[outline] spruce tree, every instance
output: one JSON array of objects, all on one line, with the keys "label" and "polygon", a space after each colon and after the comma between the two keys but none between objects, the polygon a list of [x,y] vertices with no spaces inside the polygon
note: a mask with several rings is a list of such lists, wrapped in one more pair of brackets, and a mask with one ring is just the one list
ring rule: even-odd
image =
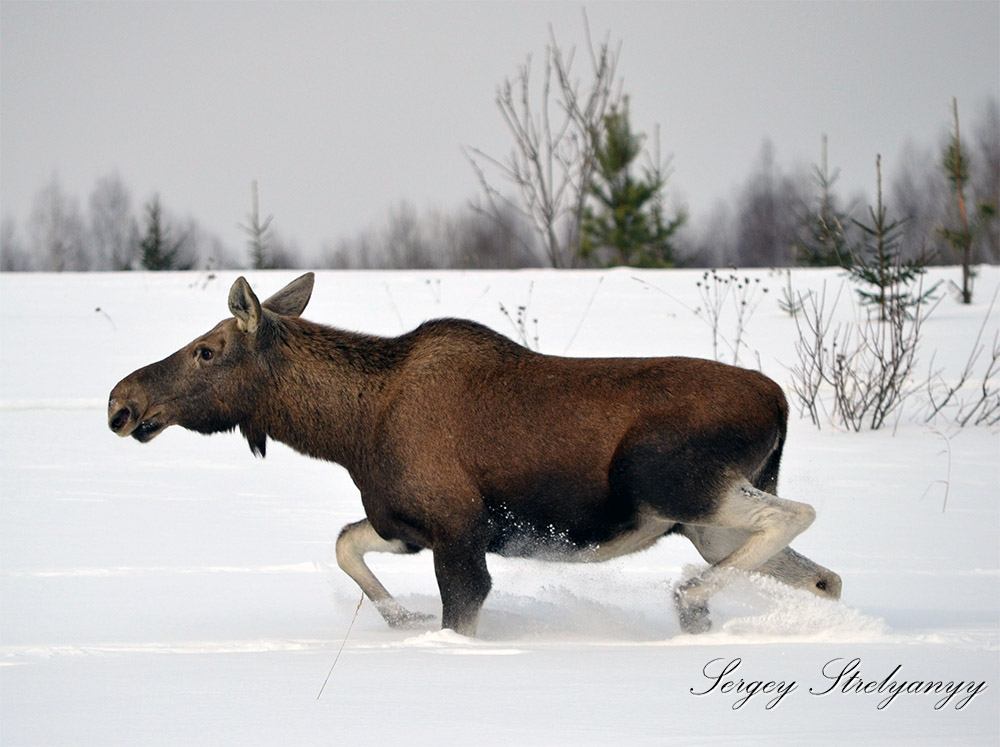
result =
[{"label": "spruce tree", "polygon": [[827,137],[823,134],[821,166],[814,166],[813,178],[819,192],[818,208],[807,212],[803,219],[804,236],[795,241],[795,260],[798,265],[813,267],[832,266],[846,266],[849,262],[849,249],[845,226],[849,221],[848,216],[837,210],[833,190],[834,185],[839,177],[839,169],[829,172],[827,154]]},{"label": "spruce tree", "polygon": [[903,261],[900,245],[900,229],[902,221],[889,221],[883,200],[881,166],[881,155],[876,157],[877,191],[877,204],[875,208],[869,207],[871,223],[867,225],[858,221],[853,222],[863,233],[862,241],[854,247],[848,272],[851,278],[862,285],[857,291],[862,304],[878,307],[880,321],[887,321],[908,313],[908,309],[925,302],[931,297],[938,284],[926,291],[911,292],[911,285],[926,272],[926,256],[922,255],[916,259]]},{"label": "spruce tree", "polygon": [[139,246],[141,257],[141,265],[144,269],[156,271],[169,270],[186,270],[191,268],[194,262],[182,260],[181,250],[185,241],[185,236],[172,243],[169,238],[170,231],[163,221],[159,195],[154,195],[153,199],[146,206],[146,232],[140,241]]},{"label": "spruce tree", "polygon": [[953,98],[954,132],[946,147],[943,155],[942,166],[950,183],[957,203],[958,213],[958,227],[940,229],[940,233],[952,246],[958,254],[962,269],[962,285],[960,290],[961,302],[970,305],[972,298],[972,284],[974,272],[971,266],[973,235],[967,213],[964,191],[964,186],[969,180],[969,162],[963,151],[959,128],[957,100]]},{"label": "spruce tree", "polygon": [[672,237],[687,218],[683,211],[670,221],[665,216],[661,197],[668,177],[657,153],[651,167],[644,168],[641,178],[633,174],[634,161],[643,151],[644,136],[632,132],[626,96],[623,109],[613,108],[604,119],[604,131],[597,153],[597,163],[590,194],[596,202],[596,209],[588,206],[584,215],[580,253],[583,259],[601,264],[614,264],[653,267],[668,267],[674,264]]},{"label": "spruce tree", "polygon": [[239,226],[248,236],[248,246],[250,253],[251,268],[256,269],[274,269],[275,265],[270,256],[271,252],[269,247],[270,237],[268,233],[273,218],[272,214],[262,221],[260,217],[258,186],[256,179],[252,184],[252,210],[247,217],[248,223]]}]

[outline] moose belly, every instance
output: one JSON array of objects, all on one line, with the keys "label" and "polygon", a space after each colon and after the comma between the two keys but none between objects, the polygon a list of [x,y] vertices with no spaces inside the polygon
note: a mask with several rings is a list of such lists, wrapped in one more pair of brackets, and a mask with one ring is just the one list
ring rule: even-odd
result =
[{"label": "moose belly", "polygon": [[618,512],[606,510],[579,513],[571,519],[561,521],[554,516],[539,512],[520,512],[503,503],[491,507],[490,518],[492,538],[487,551],[507,557],[527,557],[566,562],[598,562],[647,549],[676,526],[676,522],[658,516],[648,509],[638,511],[622,516]]}]

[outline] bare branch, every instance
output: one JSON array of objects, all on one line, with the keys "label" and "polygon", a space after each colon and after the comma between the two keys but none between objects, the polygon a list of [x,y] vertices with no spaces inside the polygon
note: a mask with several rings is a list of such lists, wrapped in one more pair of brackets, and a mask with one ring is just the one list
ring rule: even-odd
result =
[{"label": "bare branch", "polygon": [[473,166],[490,209],[497,209],[501,190],[490,183],[483,165],[487,165],[516,190],[520,203],[519,212],[528,217],[550,263],[557,268],[572,263],[578,247],[580,227],[596,161],[596,150],[604,116],[620,96],[621,85],[616,86],[614,79],[620,47],[612,51],[607,38],[595,49],[585,13],[584,22],[593,78],[583,97],[571,79],[575,48],[564,54],[550,24],[537,108],[533,104],[531,79],[533,59],[529,56],[514,79],[507,78],[497,89],[496,102],[504,122],[514,139],[514,147],[506,159],[492,158],[476,149],[467,149],[466,154]]}]

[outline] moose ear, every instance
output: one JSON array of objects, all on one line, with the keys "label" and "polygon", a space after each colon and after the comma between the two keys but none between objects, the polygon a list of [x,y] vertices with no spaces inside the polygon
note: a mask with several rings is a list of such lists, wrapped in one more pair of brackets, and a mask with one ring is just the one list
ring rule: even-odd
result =
[{"label": "moose ear", "polygon": [[256,333],[262,317],[262,310],[260,302],[242,275],[234,282],[229,295],[229,309],[237,320],[240,329],[251,334]]},{"label": "moose ear", "polygon": [[303,312],[310,299],[315,279],[314,273],[310,272],[299,277],[271,296],[263,303],[263,307],[281,316],[300,316]]}]

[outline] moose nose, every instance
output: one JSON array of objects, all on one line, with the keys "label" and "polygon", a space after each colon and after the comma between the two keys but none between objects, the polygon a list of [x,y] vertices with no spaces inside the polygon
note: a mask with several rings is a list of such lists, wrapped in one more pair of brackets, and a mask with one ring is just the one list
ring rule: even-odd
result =
[{"label": "moose nose", "polygon": [[109,399],[108,418],[109,428],[116,433],[120,435],[127,435],[127,432],[123,432],[127,427],[137,416],[137,409],[133,403],[129,402],[119,402],[117,398],[113,396]]},{"label": "moose nose", "polygon": [[131,411],[127,408],[121,408],[109,418],[109,427],[116,433],[122,430],[128,423],[132,416]]}]

